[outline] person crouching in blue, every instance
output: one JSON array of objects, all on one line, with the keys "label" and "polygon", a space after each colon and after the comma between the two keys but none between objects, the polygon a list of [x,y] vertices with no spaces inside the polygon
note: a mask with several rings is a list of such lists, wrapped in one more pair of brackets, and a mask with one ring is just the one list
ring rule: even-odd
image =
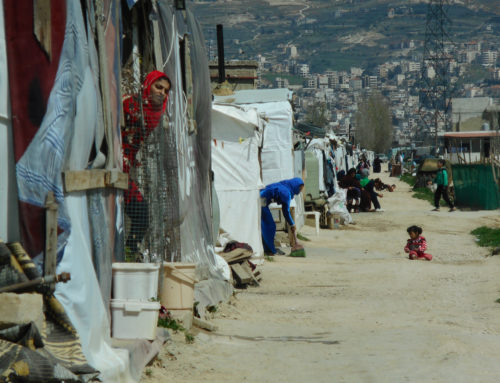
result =
[{"label": "person crouching in blue", "polygon": [[288,180],[284,180],[279,182],[270,184],[260,191],[260,196],[263,201],[263,205],[261,211],[261,226],[262,236],[265,254],[272,255],[278,254],[283,255],[284,253],[280,250],[275,248],[274,241],[276,230],[276,226],[274,219],[268,206],[273,202],[281,205],[284,218],[290,226],[293,234],[295,233],[296,227],[290,212],[290,203],[294,196],[300,193],[304,187],[304,181],[300,178],[296,177]]}]

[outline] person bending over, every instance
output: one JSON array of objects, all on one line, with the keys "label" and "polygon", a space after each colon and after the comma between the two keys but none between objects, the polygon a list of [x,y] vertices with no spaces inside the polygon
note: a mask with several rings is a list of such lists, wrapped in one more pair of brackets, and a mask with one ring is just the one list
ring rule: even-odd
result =
[{"label": "person bending over", "polygon": [[285,180],[267,185],[260,193],[263,205],[261,211],[261,224],[262,236],[265,253],[269,255],[273,255],[277,254],[281,255],[285,254],[280,250],[275,248],[274,241],[276,230],[276,226],[274,219],[268,206],[273,202],[281,205],[283,215],[286,221],[291,228],[291,232],[295,234],[296,227],[290,212],[290,203],[294,196],[300,193],[304,187],[304,181],[300,178],[296,177],[288,180]]}]

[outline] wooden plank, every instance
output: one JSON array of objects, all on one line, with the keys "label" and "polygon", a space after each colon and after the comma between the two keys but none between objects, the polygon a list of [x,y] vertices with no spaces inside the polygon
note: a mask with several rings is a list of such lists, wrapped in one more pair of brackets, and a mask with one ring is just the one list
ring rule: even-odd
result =
[{"label": "wooden plank", "polygon": [[259,286],[260,286],[259,282],[258,281],[254,275],[252,270],[249,264],[246,261],[241,264],[242,267],[250,276],[251,277],[254,284],[254,285]]},{"label": "wooden plank", "polygon": [[52,58],[51,33],[51,4],[50,0],[39,0],[33,2],[33,32],[41,46],[44,51],[47,55],[50,62]]},{"label": "wooden plank", "polygon": [[244,253],[240,255],[241,256],[231,258],[231,259],[225,261],[229,264],[241,263],[246,260],[250,259],[253,254],[254,253]]},{"label": "wooden plank", "polygon": [[49,191],[46,197],[45,205],[46,211],[46,220],[44,266],[44,276],[55,275],[56,271],[57,245],[57,227],[58,205],[55,199],[53,192]]},{"label": "wooden plank", "polygon": [[91,170],[69,171],[63,172],[63,179],[65,191],[67,193],[92,189],[103,188],[107,188],[109,187],[126,190],[128,187],[128,174],[122,172],[117,169],[110,170],[100,169],[93,169]]},{"label": "wooden plank", "polygon": [[252,277],[246,272],[240,264],[237,263],[230,266],[232,270],[237,282],[242,285],[250,283],[252,281]]},{"label": "wooden plank", "polygon": [[219,255],[223,257],[229,264],[234,263],[241,263],[241,261],[245,260],[250,258],[253,254],[252,252],[246,249],[242,248],[238,248],[226,253],[219,253]]}]

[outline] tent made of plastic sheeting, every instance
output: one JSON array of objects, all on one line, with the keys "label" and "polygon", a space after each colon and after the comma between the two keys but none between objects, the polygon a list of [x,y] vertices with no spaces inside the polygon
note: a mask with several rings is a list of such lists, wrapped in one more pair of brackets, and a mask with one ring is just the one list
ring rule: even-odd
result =
[{"label": "tent made of plastic sheeting", "polygon": [[[293,113],[291,105],[292,93],[289,89],[278,89],[254,90],[246,90],[236,91],[233,95],[215,97],[215,102],[236,104],[255,108],[265,120],[266,124],[263,135],[263,142],[261,154],[262,182],[266,185],[295,177],[295,162],[293,150]],[[302,213],[304,211],[302,198],[296,196],[290,206],[295,208],[296,224],[299,230],[304,221]],[[279,209],[279,207],[272,205],[270,209]]]},{"label": "tent made of plastic sheeting", "polygon": [[[153,24],[158,23],[160,49],[156,60],[163,65],[159,68],[168,75],[172,83],[170,94],[169,129],[174,137],[171,153],[176,164],[176,173],[171,178],[171,182],[177,182],[178,200],[173,202],[178,203],[178,211],[172,222],[175,232],[180,238],[180,261],[195,263],[202,279],[195,287],[195,301],[199,302],[198,311],[203,311],[206,306],[218,304],[221,300],[228,299],[232,293],[232,286],[226,279],[227,263],[221,263],[219,257],[215,252],[213,240],[211,177],[211,118],[212,98],[208,62],[205,50],[205,44],[201,27],[190,10],[176,12],[170,1],[162,0],[157,2],[159,14],[151,16]],[[219,284],[219,288],[206,288],[201,295],[202,284]],[[209,291],[224,292],[210,297]],[[168,238],[171,242],[177,238]]]},{"label": "tent made of plastic sheeting", "polygon": [[235,105],[222,105],[214,104],[212,108],[212,169],[214,173],[214,182],[219,202],[220,212],[220,227],[238,242],[248,243],[254,251],[254,256],[259,258],[264,256],[261,236],[260,221],[261,208],[260,191],[264,186],[260,176],[259,149],[262,142],[262,136],[264,121],[259,115],[255,108],[240,107]]},{"label": "tent made of plastic sheeting", "polygon": [[[115,110],[108,110],[107,161],[100,161],[100,165],[121,166],[120,153],[112,150],[119,147],[119,93],[115,85],[119,83],[119,50],[118,39],[120,6],[112,2],[105,17],[99,21],[106,25],[99,58],[94,26],[95,14],[91,1],[84,8],[88,14],[82,12],[82,2],[57,0],[36,5],[46,9],[41,12],[34,12],[34,2],[16,3],[4,2],[10,96],[12,113],[18,117],[12,120],[13,140],[19,194],[21,241],[32,258],[41,253],[45,236],[44,215],[45,197],[49,191],[54,193],[59,206],[58,260],[57,273],[70,272],[71,280],[65,284],[57,284],[55,294],[78,333],[83,353],[89,364],[100,372],[100,378],[107,382],[124,382],[133,381],[129,373],[128,351],[112,349],[111,344],[107,300],[110,296],[111,284],[111,258],[116,240],[116,224],[120,217],[119,192],[113,189],[98,189],[67,194],[64,189],[62,171],[87,169],[93,153],[99,155],[104,135],[104,116],[102,112],[102,99],[109,106],[115,105]],[[38,19],[37,24],[41,29],[50,28],[50,45],[33,33],[33,20],[28,16],[44,14],[50,10],[51,17]],[[101,72],[98,58],[102,59],[105,51],[105,73]],[[111,86],[102,88],[100,81],[105,76]]]},{"label": "tent made of plastic sheeting", "polygon": [[266,122],[261,156],[262,166],[262,181],[266,185],[294,177],[293,143],[292,140],[293,118],[293,111],[290,103],[292,92],[287,89],[270,89],[268,90],[242,90],[228,96],[216,96],[215,102],[224,102],[253,107],[265,118]]}]

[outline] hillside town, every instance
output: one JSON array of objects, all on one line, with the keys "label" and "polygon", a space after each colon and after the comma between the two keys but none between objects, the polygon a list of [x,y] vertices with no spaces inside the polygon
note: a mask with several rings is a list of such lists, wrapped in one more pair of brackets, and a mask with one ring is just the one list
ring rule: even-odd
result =
[{"label": "hillside town", "polygon": [[[296,95],[294,102],[296,120],[301,121],[307,118],[308,108],[322,103],[326,105],[325,114],[327,123],[324,127],[327,131],[332,130],[338,135],[352,138],[355,134],[355,115],[362,96],[375,91],[381,93],[389,102],[394,130],[393,142],[395,146],[428,145],[433,142],[428,138],[435,134],[435,127],[424,124],[425,114],[432,114],[432,110],[422,106],[419,96],[422,76],[432,78],[436,76],[432,67],[422,70],[423,64],[422,46],[412,41],[401,41],[387,48],[393,50],[395,59],[377,66],[368,71],[359,67],[352,67],[347,71],[327,71],[323,73],[312,73],[310,67],[294,45],[281,46],[276,49],[274,57],[270,59],[262,55],[256,58],[255,62],[247,61],[241,65],[254,68],[255,83],[252,85],[258,88],[290,88]],[[481,118],[471,127],[464,123],[466,119],[481,117],[484,110],[500,103],[500,67],[498,43],[473,41],[457,46],[449,45],[449,81],[453,88],[449,111],[451,125],[445,126],[444,120],[438,123],[438,136],[450,131],[490,129],[488,121]],[[238,61],[230,61],[229,65],[238,66]],[[470,75],[474,71],[479,71],[479,75]]]}]

